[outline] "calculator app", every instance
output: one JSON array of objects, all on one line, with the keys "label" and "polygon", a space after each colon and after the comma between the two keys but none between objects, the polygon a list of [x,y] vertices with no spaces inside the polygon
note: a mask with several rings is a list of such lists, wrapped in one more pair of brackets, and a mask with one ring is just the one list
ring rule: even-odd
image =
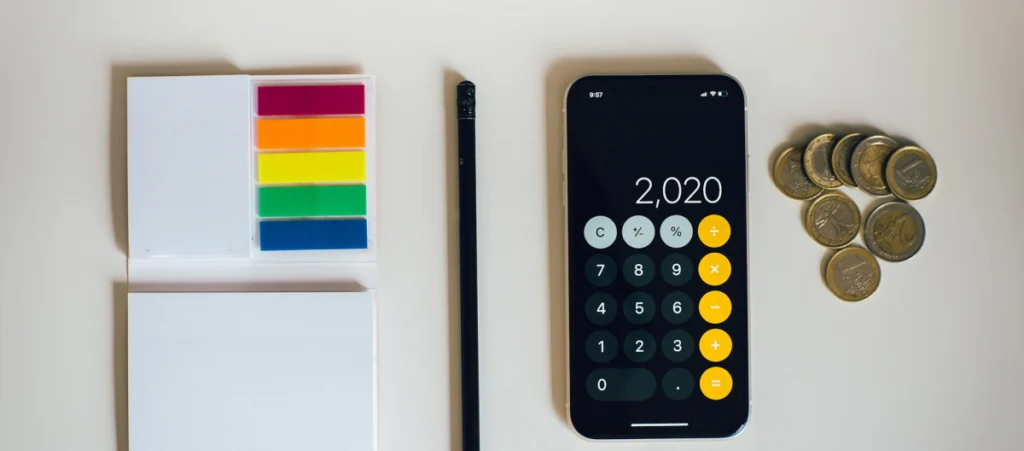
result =
[{"label": "calculator app", "polygon": [[567,93],[565,166],[567,237],[569,416],[575,431],[590,439],[721,438],[737,434],[746,423],[749,409],[748,379],[747,168],[744,97],[739,83],[727,76],[712,75],[594,76],[577,80]]}]

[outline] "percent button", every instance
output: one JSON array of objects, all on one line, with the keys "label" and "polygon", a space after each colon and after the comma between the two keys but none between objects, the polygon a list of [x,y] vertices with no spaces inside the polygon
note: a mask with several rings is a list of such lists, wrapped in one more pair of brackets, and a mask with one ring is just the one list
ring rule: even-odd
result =
[{"label": "percent button", "polygon": [[661,239],[667,247],[678,249],[688,244],[692,238],[693,232],[693,227],[689,220],[680,215],[673,215],[666,218],[662,223],[659,230]]}]

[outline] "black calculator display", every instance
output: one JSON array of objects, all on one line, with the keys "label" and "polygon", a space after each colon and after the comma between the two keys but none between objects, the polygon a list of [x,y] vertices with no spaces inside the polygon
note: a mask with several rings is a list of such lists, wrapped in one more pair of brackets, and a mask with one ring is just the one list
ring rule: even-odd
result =
[{"label": "black calculator display", "polygon": [[748,371],[747,160],[744,93],[736,80],[724,75],[614,75],[582,77],[569,88],[565,102],[565,194],[567,254],[568,388],[570,423],[580,435],[592,439],[726,438],[736,434],[745,426],[750,408]]}]

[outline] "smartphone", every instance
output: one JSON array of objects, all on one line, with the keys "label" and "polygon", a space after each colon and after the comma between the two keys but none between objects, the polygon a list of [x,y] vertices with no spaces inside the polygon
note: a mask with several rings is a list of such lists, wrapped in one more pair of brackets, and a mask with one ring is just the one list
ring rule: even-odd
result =
[{"label": "smartphone", "polygon": [[575,432],[587,439],[606,440],[728,438],[741,432],[749,415],[748,276],[747,210],[748,195],[745,96],[740,84],[728,75],[598,75],[579,78],[567,89],[564,106],[563,195],[565,219],[568,417]]}]

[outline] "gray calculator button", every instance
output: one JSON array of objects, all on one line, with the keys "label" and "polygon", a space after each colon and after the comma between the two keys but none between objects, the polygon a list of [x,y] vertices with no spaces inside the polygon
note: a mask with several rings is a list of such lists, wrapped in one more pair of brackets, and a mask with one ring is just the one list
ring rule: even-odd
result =
[{"label": "gray calculator button", "polygon": [[677,253],[671,253],[663,261],[661,267],[661,274],[666,283],[672,286],[677,287],[683,285],[691,280],[693,273],[693,265],[691,260],[687,256]]},{"label": "gray calculator button", "polygon": [[684,292],[678,291],[674,291],[665,296],[662,303],[661,310],[663,315],[668,322],[672,324],[682,324],[686,322],[690,319],[694,312],[695,307],[692,298]]},{"label": "gray calculator button", "polygon": [[606,293],[595,293],[588,298],[585,308],[588,319],[595,324],[600,325],[607,325],[616,317],[617,311],[617,304],[614,298]]},{"label": "gray calculator button", "polygon": [[625,338],[623,345],[623,349],[624,353],[628,359],[636,363],[644,363],[651,359],[655,353],[657,347],[655,339],[650,333],[640,330],[636,330],[628,334]]},{"label": "gray calculator button", "polygon": [[623,264],[623,275],[626,281],[631,285],[637,287],[641,287],[650,283],[654,278],[656,271],[654,264],[650,257],[643,254],[635,254],[626,258]]},{"label": "gray calculator button", "polygon": [[605,249],[612,245],[616,239],[617,235],[617,230],[616,226],[612,220],[605,216],[596,216],[588,220],[584,228],[585,239],[589,245],[596,249]]},{"label": "gray calculator button", "polygon": [[682,400],[687,398],[693,393],[695,386],[695,381],[692,373],[682,368],[674,368],[665,373],[662,379],[662,386],[665,394],[669,399],[676,400]]},{"label": "gray calculator button", "polygon": [[617,271],[617,267],[614,260],[609,255],[599,254],[591,257],[586,263],[585,274],[587,280],[596,287],[604,287],[609,285],[616,279]]},{"label": "gray calculator button", "polygon": [[654,226],[651,220],[641,215],[635,215],[626,220],[622,227],[623,239],[628,245],[636,249],[641,249],[646,247],[652,242],[655,237],[656,233]]},{"label": "gray calculator button", "polygon": [[617,353],[618,349],[618,345],[616,337],[610,332],[606,331],[599,331],[590,335],[586,343],[586,353],[595,363],[606,363],[611,361]]},{"label": "gray calculator button", "polygon": [[655,302],[651,296],[642,292],[635,292],[626,297],[623,304],[624,315],[630,323],[639,325],[648,323],[655,316]]},{"label": "gray calculator button", "polygon": [[689,220],[680,215],[674,215],[666,218],[662,223],[660,227],[660,237],[667,247],[678,249],[688,244],[692,238],[693,228]]},{"label": "gray calculator button", "polygon": [[682,330],[676,329],[667,333],[663,339],[661,348],[665,356],[669,361],[678,363],[686,360],[692,356],[695,346],[694,340],[688,333]]},{"label": "gray calculator button", "polygon": [[652,372],[646,369],[638,368],[621,369],[617,368],[604,368],[593,371],[585,381],[588,394],[594,399],[598,401],[643,401],[652,397],[656,389],[657,383],[656,379]]}]

